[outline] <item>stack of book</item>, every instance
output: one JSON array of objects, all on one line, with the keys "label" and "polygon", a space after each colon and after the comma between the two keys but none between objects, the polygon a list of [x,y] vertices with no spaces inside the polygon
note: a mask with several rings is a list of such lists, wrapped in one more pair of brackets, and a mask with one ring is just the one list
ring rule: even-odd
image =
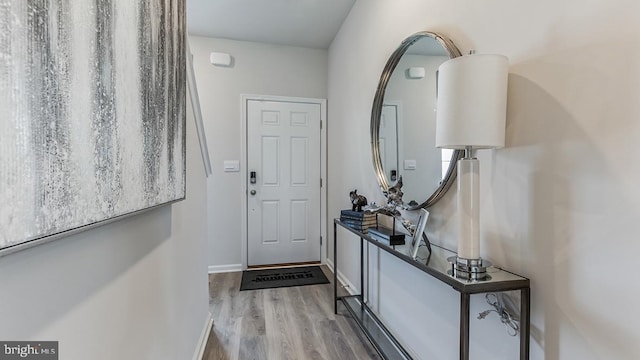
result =
[{"label": "stack of book", "polygon": [[346,225],[354,229],[363,233],[367,233],[369,227],[376,227],[377,223],[375,213],[366,212],[364,211],[360,212],[348,210],[341,210],[340,221]]}]

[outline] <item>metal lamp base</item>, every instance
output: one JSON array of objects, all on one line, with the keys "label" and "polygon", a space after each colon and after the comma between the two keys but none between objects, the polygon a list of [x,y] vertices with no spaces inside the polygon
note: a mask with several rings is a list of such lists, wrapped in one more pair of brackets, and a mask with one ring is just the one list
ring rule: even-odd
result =
[{"label": "metal lamp base", "polygon": [[451,265],[451,269],[447,272],[451,275],[457,278],[472,280],[488,280],[491,278],[487,273],[487,268],[493,265],[492,263],[486,260],[480,258],[476,259],[467,259],[454,256],[446,258]]}]

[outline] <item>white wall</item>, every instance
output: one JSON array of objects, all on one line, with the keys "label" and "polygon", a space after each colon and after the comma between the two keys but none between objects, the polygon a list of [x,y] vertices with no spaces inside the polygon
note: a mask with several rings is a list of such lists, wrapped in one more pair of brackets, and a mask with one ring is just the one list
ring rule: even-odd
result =
[{"label": "white wall", "polygon": [[187,149],[187,200],[132,217],[0,258],[0,340],[38,340],[59,341],[60,358],[65,360],[160,359],[191,359],[194,355],[208,315],[208,289],[206,255],[206,203],[201,194],[206,193],[206,184],[191,112],[189,110]]},{"label": "white wall", "polygon": [[[211,272],[231,269],[240,270],[242,260],[241,251],[241,202],[245,200],[241,192],[243,180],[238,172],[223,172],[223,160],[241,160],[241,94],[252,94],[318,98],[325,99],[327,95],[327,50],[282,46],[193,36],[189,36],[189,40],[194,59],[194,66],[207,136],[210,143],[209,149],[213,168],[213,174],[208,183],[209,232],[210,236],[208,258]],[[232,67],[217,67],[210,64],[209,55],[212,51],[232,54],[234,62]]]},{"label": "white wall", "polygon": [[[464,53],[473,48],[479,53],[501,53],[511,58],[506,149],[481,152],[482,256],[532,279],[531,359],[640,359],[640,337],[638,295],[634,272],[640,247],[635,225],[640,217],[640,163],[632,159],[640,133],[640,101],[640,3],[629,0],[611,2],[569,0],[561,2],[548,0],[523,2],[496,0],[479,2],[397,1],[357,1],[329,51],[329,117],[334,125],[329,128],[329,214],[335,214],[347,205],[346,193],[353,188],[375,200],[381,200],[371,165],[368,129],[371,105],[380,73],[388,57],[404,37],[421,30],[439,31],[452,39]],[[379,282],[380,312],[405,345],[420,359],[451,359],[457,357],[458,293],[389,256],[381,253],[378,263],[382,271]],[[517,357],[518,339],[509,337],[496,317],[476,321],[474,315],[487,307],[482,296],[472,296],[471,348],[474,359],[512,359]],[[432,241],[454,247],[455,187],[431,211],[428,229]],[[342,261],[358,258],[356,240],[340,242],[340,270],[357,285],[356,261]]]}]

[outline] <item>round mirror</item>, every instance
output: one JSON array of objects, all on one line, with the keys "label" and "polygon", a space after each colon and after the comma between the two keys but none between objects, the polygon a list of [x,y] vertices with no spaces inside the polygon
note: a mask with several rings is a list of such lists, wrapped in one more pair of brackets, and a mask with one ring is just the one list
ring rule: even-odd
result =
[{"label": "round mirror", "polygon": [[452,184],[456,174],[455,168],[457,159],[463,156],[463,151],[442,150],[435,148],[435,118],[437,79],[437,69],[443,61],[462,55],[456,46],[449,40],[436,33],[428,32],[419,32],[405,39],[389,58],[380,78],[373,105],[371,120],[372,153],[375,171],[383,193],[391,200],[390,191],[395,193],[396,188],[401,187],[403,204],[410,210],[429,207],[439,200]]}]

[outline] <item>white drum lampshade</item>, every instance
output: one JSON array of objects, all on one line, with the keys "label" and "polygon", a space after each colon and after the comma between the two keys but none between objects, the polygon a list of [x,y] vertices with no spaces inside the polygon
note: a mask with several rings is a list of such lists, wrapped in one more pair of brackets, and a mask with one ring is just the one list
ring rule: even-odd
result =
[{"label": "white drum lampshade", "polygon": [[474,54],[451,59],[440,65],[438,72],[438,82],[436,148],[463,149],[468,146],[478,149],[503,148],[505,141],[505,129],[508,73],[508,59],[501,55]]},{"label": "white drum lampshade", "polygon": [[436,147],[441,148],[465,150],[465,158],[458,161],[457,167],[458,171],[458,259],[467,264],[472,260],[481,267],[479,244],[479,162],[472,154],[473,149],[492,149],[505,147],[505,133],[508,69],[508,59],[501,55],[472,54],[448,60],[440,65],[438,72],[438,90],[436,124]]}]

